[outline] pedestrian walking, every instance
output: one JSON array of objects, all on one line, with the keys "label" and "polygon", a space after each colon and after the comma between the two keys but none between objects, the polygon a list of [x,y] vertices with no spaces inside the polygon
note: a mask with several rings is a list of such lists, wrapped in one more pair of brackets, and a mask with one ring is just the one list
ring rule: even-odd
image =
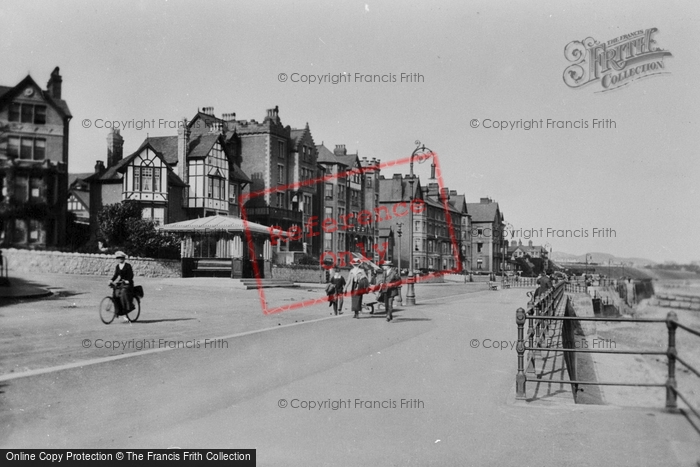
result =
[{"label": "pedestrian walking", "polygon": [[333,287],[331,287],[331,294],[329,298],[333,307],[333,311],[332,315],[337,315],[342,314],[342,309],[344,301],[344,293],[346,282],[345,278],[341,275],[339,270],[335,269],[334,273],[332,277],[329,282],[329,285]]},{"label": "pedestrian walking", "polygon": [[393,303],[394,297],[398,296],[399,292],[399,286],[401,280],[397,270],[393,265],[392,262],[387,260],[382,263],[383,271],[383,275],[381,283],[381,293],[380,300],[383,301],[387,315],[386,321],[389,322],[393,320]]},{"label": "pedestrian walking", "polygon": [[552,284],[550,278],[543,272],[541,272],[536,282],[538,284],[538,288],[535,293],[535,297],[545,294],[548,290],[552,288]]},{"label": "pedestrian walking", "polygon": [[351,309],[354,313],[353,318],[359,318],[359,313],[362,308],[362,295],[368,292],[369,282],[368,278],[364,270],[359,267],[361,261],[354,257],[351,261],[352,268],[348,275],[347,284],[351,294]]}]

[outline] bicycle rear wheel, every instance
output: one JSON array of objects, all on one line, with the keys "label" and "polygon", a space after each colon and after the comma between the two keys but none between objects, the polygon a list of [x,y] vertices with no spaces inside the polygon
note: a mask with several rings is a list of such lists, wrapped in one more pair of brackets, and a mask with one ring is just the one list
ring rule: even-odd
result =
[{"label": "bicycle rear wheel", "polygon": [[134,297],[133,299],[135,307],[134,310],[133,310],[125,315],[130,322],[134,322],[137,321],[140,315],[140,301],[138,297]]},{"label": "bicycle rear wheel", "polygon": [[100,304],[99,309],[99,313],[101,321],[105,324],[109,324],[114,320],[116,313],[115,306],[111,297],[107,296],[108,297],[103,298]]}]

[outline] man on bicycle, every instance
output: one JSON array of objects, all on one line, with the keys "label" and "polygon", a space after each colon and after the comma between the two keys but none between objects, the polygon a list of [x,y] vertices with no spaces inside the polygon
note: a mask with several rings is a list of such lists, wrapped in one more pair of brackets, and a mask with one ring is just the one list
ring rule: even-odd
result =
[{"label": "man on bicycle", "polygon": [[133,270],[130,264],[126,262],[126,257],[125,253],[121,251],[117,251],[114,256],[119,262],[116,267],[115,272],[109,284],[115,284],[115,280],[118,278],[122,285],[118,292],[122,310],[122,313],[126,313],[136,309],[133,304],[134,288],[133,281],[134,275]]}]

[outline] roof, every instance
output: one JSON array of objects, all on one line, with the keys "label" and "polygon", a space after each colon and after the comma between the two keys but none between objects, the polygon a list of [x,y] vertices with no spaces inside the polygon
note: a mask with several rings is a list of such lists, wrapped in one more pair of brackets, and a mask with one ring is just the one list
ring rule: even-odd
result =
[{"label": "roof", "polygon": [[230,216],[212,216],[201,218],[188,220],[164,225],[159,227],[160,231],[175,232],[244,232],[246,229],[254,233],[270,234],[272,228],[251,222],[247,222],[238,217]]},{"label": "roof", "polygon": [[291,129],[290,134],[290,138],[292,141],[292,147],[298,150],[303,140],[305,135],[308,134],[313,146],[313,137],[311,136],[308,122],[307,121],[305,128],[301,129]]},{"label": "roof", "polygon": [[68,192],[71,194],[80,202],[85,206],[86,210],[89,210],[90,202],[90,196],[88,192],[76,190],[72,190]]},{"label": "roof", "polygon": [[339,163],[334,153],[327,148],[322,144],[316,146],[318,154],[317,161],[319,163]]},{"label": "roof", "polygon": [[467,210],[472,218],[472,222],[492,222],[501,220],[498,203],[493,202],[491,203],[467,203]]},{"label": "roof", "polygon": [[[150,143],[152,148],[159,153],[170,166],[178,164],[178,136],[166,136],[164,137],[152,137],[146,138],[139,149]],[[198,135],[189,142],[188,149],[188,158],[202,158],[207,156],[220,134],[216,133]],[[251,183],[252,181],[242,170],[238,165],[234,163],[232,178],[235,180]]]},{"label": "roof", "polygon": [[4,86],[0,86],[0,98],[6,93],[13,89],[13,87]]},{"label": "roof", "polygon": [[[158,156],[163,157],[162,153],[161,153],[148,141],[149,137],[134,153],[122,159],[112,166],[107,168],[103,173],[99,175],[96,173],[87,178],[88,181],[98,180],[103,181],[121,181],[123,177],[123,173],[126,168],[146,147],[150,147]],[[169,167],[167,167],[168,179],[168,184],[175,186],[188,186],[185,182],[181,180],[179,176]]]},{"label": "roof", "polygon": [[28,85],[32,85],[40,91],[42,96],[46,102],[50,104],[59,111],[59,113],[63,114],[64,118],[72,118],[72,114],[71,114],[67,104],[64,100],[52,98],[48,91],[42,90],[40,86],[33,80],[30,75],[28,75],[16,85],[11,87],[5,86],[0,86],[0,101],[11,98],[22,89]]},{"label": "roof", "polygon": [[153,149],[161,154],[167,163],[172,165],[178,163],[178,156],[177,151],[178,147],[177,136],[167,136],[163,137],[149,137],[145,139],[141,146],[142,147],[147,144],[150,143]]},{"label": "roof", "polygon": [[316,146],[318,154],[317,163],[324,164],[338,164],[350,167],[361,167],[361,165],[357,154],[338,155],[331,151],[322,144]]},{"label": "roof", "polygon": [[[402,178],[379,178],[379,202],[384,203],[406,201],[406,202],[410,201],[410,184],[406,177]],[[420,181],[419,177],[416,177],[413,190],[414,190],[413,197],[423,199],[422,192],[420,189]]]},{"label": "roof", "polygon": [[68,176],[68,185],[69,187],[75,183],[76,182],[83,181],[87,179],[89,177],[95,173],[93,172],[90,172],[86,173],[69,173]]}]

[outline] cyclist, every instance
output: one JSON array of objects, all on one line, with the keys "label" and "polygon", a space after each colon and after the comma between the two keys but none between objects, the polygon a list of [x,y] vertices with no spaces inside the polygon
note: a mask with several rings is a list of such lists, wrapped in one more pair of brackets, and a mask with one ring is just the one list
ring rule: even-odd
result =
[{"label": "cyclist", "polygon": [[[118,277],[122,285],[118,292],[122,310],[123,313],[129,312],[135,309],[133,302],[134,291],[133,280],[134,275],[133,270],[130,264],[126,262],[126,254],[120,250],[115,253],[115,258],[119,261],[116,267],[115,272],[109,284],[115,284],[115,281]],[[123,319],[128,320],[125,315]]]}]

